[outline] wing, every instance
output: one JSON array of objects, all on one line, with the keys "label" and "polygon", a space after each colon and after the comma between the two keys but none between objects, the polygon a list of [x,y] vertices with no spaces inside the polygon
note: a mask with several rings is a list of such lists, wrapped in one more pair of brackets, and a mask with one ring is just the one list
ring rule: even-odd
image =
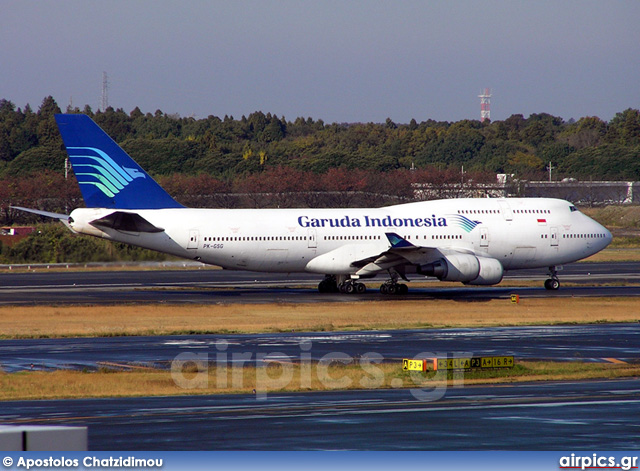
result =
[{"label": "wing", "polygon": [[445,256],[442,250],[437,248],[417,246],[395,233],[385,233],[389,243],[388,249],[381,253],[375,256],[353,262],[352,265],[359,268],[354,274],[359,277],[367,277],[374,276],[376,273],[400,266],[409,265],[416,265],[418,266],[430,263]]},{"label": "wing", "polygon": [[307,271],[318,273],[342,274],[365,278],[374,276],[378,272],[385,271],[391,268],[407,265],[422,265],[430,263],[442,258],[446,255],[446,250],[429,247],[423,247],[417,246],[395,233],[385,233],[387,240],[373,241],[369,244],[346,244],[313,259],[306,266]]}]

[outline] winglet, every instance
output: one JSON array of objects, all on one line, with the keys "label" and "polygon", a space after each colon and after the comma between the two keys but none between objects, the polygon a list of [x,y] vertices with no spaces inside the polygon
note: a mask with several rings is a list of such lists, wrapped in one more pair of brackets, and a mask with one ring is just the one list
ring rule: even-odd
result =
[{"label": "winglet", "polygon": [[163,189],[119,146],[88,116],[81,114],[57,114],[55,118],[81,190],[86,206],[115,209],[146,209],[179,208],[183,206],[177,202]]},{"label": "winglet", "polygon": [[408,241],[395,233],[385,233],[385,234],[389,241],[392,249],[397,249],[416,248],[416,246],[412,244]]}]

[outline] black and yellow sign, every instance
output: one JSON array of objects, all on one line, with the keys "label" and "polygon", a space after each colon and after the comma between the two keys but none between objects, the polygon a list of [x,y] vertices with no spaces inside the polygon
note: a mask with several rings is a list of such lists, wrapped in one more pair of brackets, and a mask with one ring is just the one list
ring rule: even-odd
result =
[{"label": "black and yellow sign", "polygon": [[484,368],[510,368],[514,366],[514,356],[495,356],[493,357],[482,357],[439,359],[434,359],[434,363],[436,363],[437,368],[433,369],[461,369]]},{"label": "black and yellow sign", "polygon": [[512,294],[511,297],[511,303],[517,304],[517,302],[518,304],[520,299],[519,295],[515,294]]},{"label": "black and yellow sign", "polygon": [[403,359],[403,371],[426,371],[426,360]]}]

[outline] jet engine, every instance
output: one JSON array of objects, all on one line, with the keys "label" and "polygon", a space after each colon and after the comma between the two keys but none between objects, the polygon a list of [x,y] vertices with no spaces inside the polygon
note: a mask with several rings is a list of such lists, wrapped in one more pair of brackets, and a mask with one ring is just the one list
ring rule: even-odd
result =
[{"label": "jet engine", "polygon": [[499,283],[502,279],[504,271],[501,263],[497,260],[492,258],[478,257],[468,254],[451,254],[432,263],[420,266],[416,272],[428,276],[433,276],[443,281],[458,281],[466,284],[479,285],[491,285]]}]

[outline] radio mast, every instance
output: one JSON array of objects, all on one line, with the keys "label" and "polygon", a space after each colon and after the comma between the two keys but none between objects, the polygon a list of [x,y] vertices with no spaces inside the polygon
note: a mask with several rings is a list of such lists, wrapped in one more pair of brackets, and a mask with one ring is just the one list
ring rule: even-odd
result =
[{"label": "radio mast", "polygon": [[490,102],[491,94],[489,88],[485,88],[484,93],[478,96],[481,100],[481,116],[480,121],[483,122],[486,120],[490,120]]},{"label": "radio mast", "polygon": [[107,73],[103,72],[102,90],[100,111],[105,112],[109,105],[108,104],[108,89],[109,85]]}]

